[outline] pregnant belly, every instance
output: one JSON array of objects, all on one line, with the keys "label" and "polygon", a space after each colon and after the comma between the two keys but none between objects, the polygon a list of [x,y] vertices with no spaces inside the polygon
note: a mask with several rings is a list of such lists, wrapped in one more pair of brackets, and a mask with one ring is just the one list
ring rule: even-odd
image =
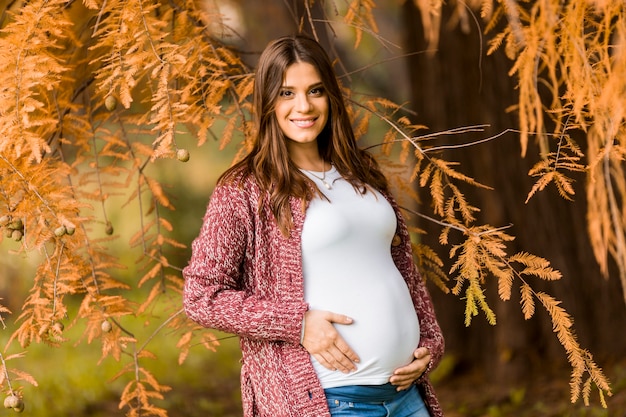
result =
[{"label": "pregnant belly", "polygon": [[352,325],[335,325],[337,329],[349,346],[358,354],[360,361],[355,372],[348,374],[327,370],[313,359],[315,368],[325,388],[347,385],[374,385],[386,383],[395,369],[412,362],[413,354],[419,343],[419,323],[407,289],[400,287],[400,291],[392,291],[388,286],[383,289],[370,288],[369,295],[361,291],[353,296],[360,302],[347,302],[341,312],[354,319]]}]

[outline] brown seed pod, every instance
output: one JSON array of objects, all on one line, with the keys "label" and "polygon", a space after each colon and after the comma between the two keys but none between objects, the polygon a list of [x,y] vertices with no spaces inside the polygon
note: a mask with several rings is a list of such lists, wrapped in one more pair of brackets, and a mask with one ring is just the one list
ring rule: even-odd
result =
[{"label": "brown seed pod", "polygon": [[2,227],[8,225],[11,221],[11,216],[9,215],[4,215],[0,217],[0,227]]},{"label": "brown seed pod", "polygon": [[12,230],[11,234],[11,238],[17,242],[21,241],[23,237],[23,232],[20,230]]},{"label": "brown seed pod", "polygon": [[101,330],[105,333],[109,333],[112,329],[112,325],[108,320],[104,320],[101,324]]},{"label": "brown seed pod", "polygon": [[15,230],[19,230],[23,228],[23,223],[21,219],[17,219],[10,222],[7,227],[10,229]]},{"label": "brown seed pod", "polygon": [[69,226],[70,227],[66,227],[66,234],[71,236],[72,235],[75,233],[75,227]]},{"label": "brown seed pod", "polygon": [[20,402],[20,398],[17,395],[13,394],[9,394],[4,400],[4,407],[8,409],[10,408],[14,408],[18,406]]},{"label": "brown seed pod", "polygon": [[67,230],[65,226],[61,226],[57,228],[56,228],[54,232],[54,233],[57,237],[61,237],[67,233]]},{"label": "brown seed pod", "polygon": [[108,111],[114,111],[117,105],[117,100],[115,96],[111,95],[110,95],[105,98],[105,106]]},{"label": "brown seed pod", "polygon": [[179,148],[176,155],[178,160],[182,162],[186,162],[189,161],[190,157],[190,154],[188,150],[183,148],[180,149]]},{"label": "brown seed pod", "polygon": [[25,406],[24,402],[20,399],[18,397],[18,403],[16,407],[13,407],[13,410],[18,413],[20,413],[24,411]]},{"label": "brown seed pod", "polygon": [[107,221],[105,228],[105,232],[107,235],[111,235],[114,233],[114,229],[113,226],[110,221]]}]

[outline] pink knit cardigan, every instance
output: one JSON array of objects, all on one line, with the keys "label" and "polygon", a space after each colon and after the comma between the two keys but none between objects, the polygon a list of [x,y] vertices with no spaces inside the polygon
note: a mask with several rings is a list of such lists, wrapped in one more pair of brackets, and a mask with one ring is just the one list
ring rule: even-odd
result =
[{"label": "pink knit cardigan", "polygon": [[[242,354],[241,384],[244,417],[319,417],[330,416],[323,390],[311,363],[309,354],[300,344],[302,320],[307,308],[304,298],[301,247],[301,234],[305,216],[304,206],[301,200],[294,198],[290,200],[293,217],[293,227],[288,238],[282,235],[271,213],[267,195],[262,196],[255,180],[249,177],[239,181],[219,184],[212,194],[199,235],[192,244],[192,256],[188,266],[184,268],[184,309],[190,318],[203,326],[239,335]],[[429,347],[432,359],[426,372],[416,382],[432,417],[441,417],[443,413],[427,375],[440,361],[444,348],[444,341],[430,297],[413,262],[410,239],[405,223],[394,200],[386,195],[398,215],[397,236],[391,249],[395,263],[406,280],[420,323],[420,346]]]}]

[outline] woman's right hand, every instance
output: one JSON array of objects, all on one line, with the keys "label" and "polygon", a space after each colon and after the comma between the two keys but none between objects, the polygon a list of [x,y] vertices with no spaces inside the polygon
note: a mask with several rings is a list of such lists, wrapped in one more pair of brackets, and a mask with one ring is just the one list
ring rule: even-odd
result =
[{"label": "woman's right hand", "polygon": [[302,344],[309,353],[323,366],[332,371],[338,370],[345,373],[348,373],[357,369],[355,364],[359,362],[359,357],[348,345],[335,328],[333,323],[347,325],[352,324],[353,320],[347,316],[326,311],[318,310],[310,310],[305,313],[303,340]]}]

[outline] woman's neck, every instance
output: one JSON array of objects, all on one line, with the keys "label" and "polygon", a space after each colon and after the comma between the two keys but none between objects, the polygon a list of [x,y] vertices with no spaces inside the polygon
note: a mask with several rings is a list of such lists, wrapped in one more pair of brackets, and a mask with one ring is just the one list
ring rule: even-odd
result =
[{"label": "woman's neck", "polygon": [[317,161],[308,161],[299,163],[295,161],[294,162],[298,168],[309,171],[319,172],[323,172],[329,169],[329,164],[320,157]]},{"label": "woman's neck", "polygon": [[328,165],[320,154],[317,141],[313,141],[304,143],[288,140],[287,145],[288,153],[291,160],[297,167],[301,169],[320,172],[321,171],[325,171]]},{"label": "woman's neck", "polygon": [[321,172],[325,171],[328,167],[328,163],[322,158],[317,149],[313,151],[307,152],[291,152],[290,157],[292,161],[298,168],[306,170]]}]

